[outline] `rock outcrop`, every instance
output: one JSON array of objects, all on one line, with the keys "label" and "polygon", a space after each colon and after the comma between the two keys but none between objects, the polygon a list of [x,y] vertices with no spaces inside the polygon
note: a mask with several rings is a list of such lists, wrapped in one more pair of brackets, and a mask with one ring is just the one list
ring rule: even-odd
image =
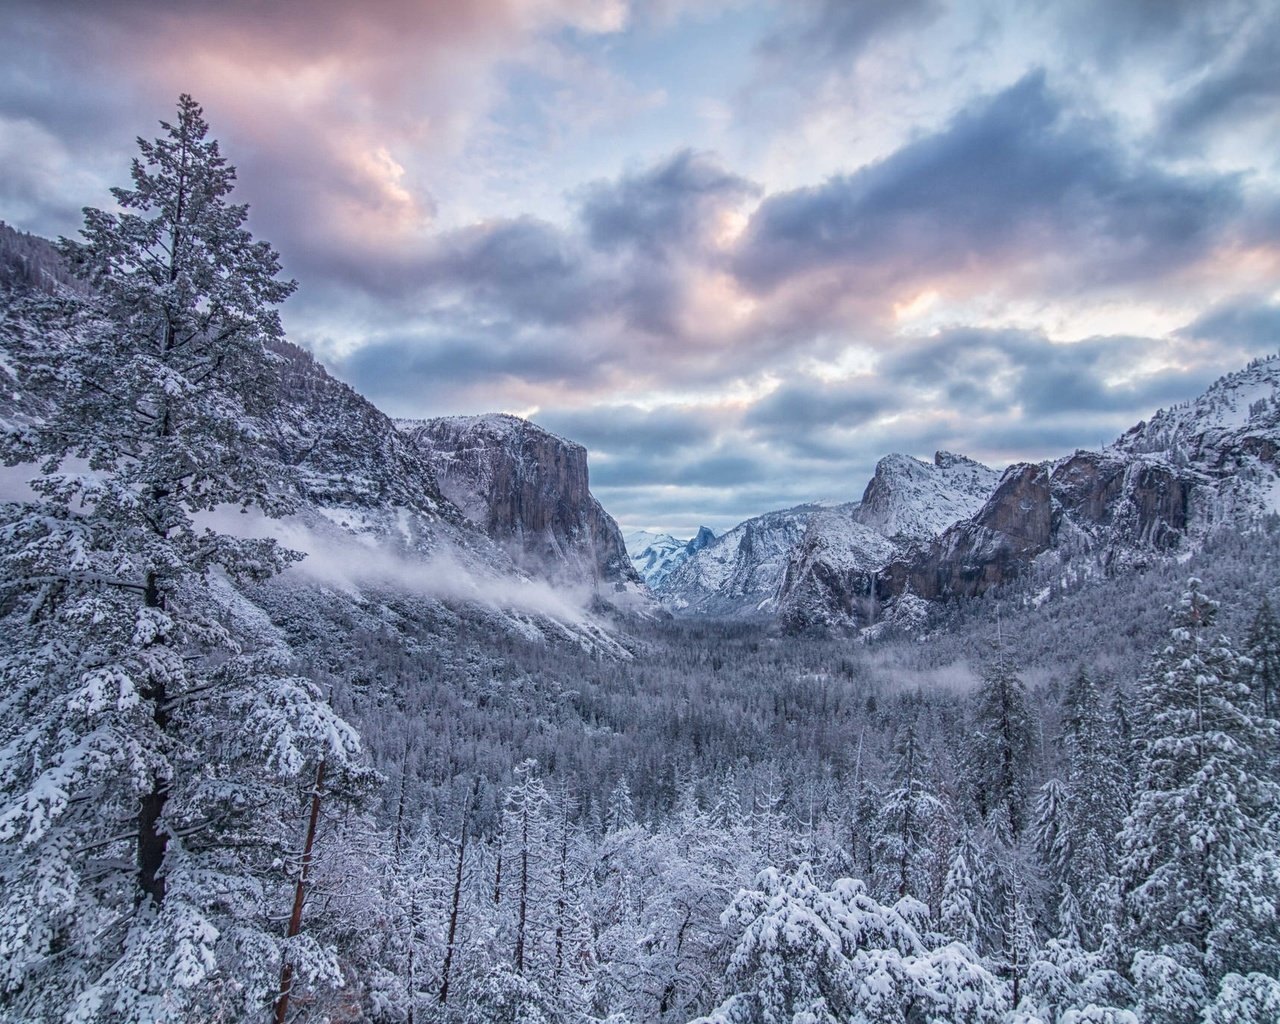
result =
[{"label": "rock outcrop", "polygon": [[974,596],[1024,575],[1039,557],[1052,555],[1064,560],[1084,556],[1106,573],[1137,566],[1178,550],[1207,531],[1225,526],[1240,528],[1280,510],[1280,357],[1271,357],[1219,380],[1196,400],[1160,412],[1100,451],[1081,450],[1051,463],[1011,466],[983,510],[895,560],[878,578],[875,597],[883,606],[908,593],[927,600]]},{"label": "rock outcrop", "polygon": [[623,537],[632,563],[643,580],[652,588],[658,588],[670,574],[691,557],[715,541],[715,535],[708,527],[702,526],[694,537],[684,542],[668,534],[658,534],[645,531],[635,531]]},{"label": "rock outcrop", "polygon": [[441,493],[498,544],[525,570],[560,584],[597,587],[602,594],[645,594],[645,585],[631,563],[618,526],[589,491],[586,449],[513,415],[492,415],[397,421],[398,429],[432,466]]},{"label": "rock outcrop", "polygon": [[889,564],[880,580],[879,597],[884,602],[909,591],[929,601],[940,597],[973,596],[1016,575],[1029,561],[1048,548],[1052,538],[1052,504],[1049,473],[1043,466],[1016,464],[1005,471],[993,494],[975,515],[946,529],[939,537]]},{"label": "rock outcrop", "polygon": [[[771,616],[776,610],[780,586],[787,569],[789,555],[801,540],[812,516],[822,510],[820,506],[807,505],[765,514],[746,521],[708,543],[671,572],[655,590],[667,607],[678,613],[744,617]],[[707,540],[701,530],[698,538]]]},{"label": "rock outcrop", "polygon": [[973,514],[982,505],[1000,476],[995,471],[963,456],[938,451],[931,463],[896,453],[881,459],[861,501],[826,511],[811,520],[803,540],[792,553],[779,595],[779,619],[785,630],[799,632],[873,624],[880,614],[882,577],[887,567],[917,543],[929,540],[955,522]]}]

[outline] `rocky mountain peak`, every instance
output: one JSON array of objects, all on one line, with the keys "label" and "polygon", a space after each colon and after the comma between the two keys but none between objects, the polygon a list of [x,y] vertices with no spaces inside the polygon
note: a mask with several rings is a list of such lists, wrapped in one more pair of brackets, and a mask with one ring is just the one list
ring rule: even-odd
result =
[{"label": "rocky mountain peak", "polygon": [[857,516],[858,521],[887,537],[918,541],[933,536],[953,523],[977,512],[999,478],[995,471],[973,460],[939,451],[931,464],[903,454],[893,454],[882,458],[864,492]]},{"label": "rocky mountain peak", "polygon": [[619,527],[590,493],[586,448],[509,413],[397,421],[397,427],[433,467],[441,493],[460,509],[467,518],[505,548],[518,565],[553,582],[607,587],[609,592],[643,594],[645,585],[629,559]]},{"label": "rocky mountain peak", "polygon": [[685,545],[685,550],[691,555],[705,548],[716,540],[716,535],[707,526],[701,526],[695,536]]},{"label": "rocky mountain peak", "polygon": [[[667,605],[680,612],[738,616],[769,615],[775,610],[780,586],[786,572],[789,555],[802,538],[811,517],[820,510],[818,506],[805,505],[765,514],[746,521],[709,542],[678,566],[657,586],[656,591]],[[712,531],[703,528],[695,539],[703,538]]]}]

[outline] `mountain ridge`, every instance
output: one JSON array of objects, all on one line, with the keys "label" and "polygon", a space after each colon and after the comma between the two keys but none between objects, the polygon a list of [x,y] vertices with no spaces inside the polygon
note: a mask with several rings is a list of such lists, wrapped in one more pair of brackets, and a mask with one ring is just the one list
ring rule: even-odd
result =
[{"label": "mountain ridge", "polygon": [[[784,553],[773,549],[759,565],[735,551],[733,575],[703,572],[694,558],[656,589],[666,605],[679,614],[713,613],[772,619],[788,632],[859,630],[896,615],[919,616],[919,603],[973,597],[1023,576],[1040,563],[1083,561],[1103,573],[1142,568],[1152,560],[1177,554],[1215,528],[1242,528],[1280,510],[1280,356],[1266,356],[1218,379],[1197,397],[1154,414],[1099,450],[1084,449],[1039,463],[1014,463],[1000,473],[959,454],[938,451],[932,464],[899,453],[882,457],[861,501],[832,506],[804,505],[803,527]],[[747,525],[796,511],[782,510],[750,519],[724,534],[718,543],[729,544]],[[773,583],[748,593],[731,580],[767,574]],[[714,546],[698,558],[724,564],[728,555]]]},{"label": "mountain ridge", "polygon": [[[315,535],[380,542],[417,559],[452,551],[462,573],[590,590],[594,600],[647,608],[653,593],[679,614],[763,618],[789,631],[861,629],[925,602],[971,597],[1056,563],[1081,562],[1111,574],[1180,552],[1215,528],[1242,527],[1280,510],[1280,356],[1267,356],[1218,379],[1198,397],[1157,412],[1098,450],[1086,449],[1039,463],[1015,463],[1000,473],[962,455],[938,451],[930,463],[901,453],[882,457],[859,502],[803,504],[754,516],[718,537],[704,528],[690,541],[651,536],[640,551],[630,550],[617,524],[590,491],[586,447],[518,417],[500,413],[393,421],[299,347],[285,340],[271,345],[282,402],[268,428],[304,502],[304,526]],[[68,277],[53,243],[0,224],[0,294],[73,297],[82,286]],[[14,364],[0,360],[0,417],[10,426],[41,412],[25,406]],[[4,331],[27,330],[13,304],[6,303]]]}]

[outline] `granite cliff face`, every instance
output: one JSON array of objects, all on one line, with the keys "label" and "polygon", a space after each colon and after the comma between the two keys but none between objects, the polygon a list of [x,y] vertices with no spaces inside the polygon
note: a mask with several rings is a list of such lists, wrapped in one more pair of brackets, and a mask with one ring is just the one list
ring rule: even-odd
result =
[{"label": "granite cliff face", "polygon": [[948,528],[938,538],[916,547],[887,566],[878,584],[878,598],[886,602],[908,591],[927,600],[958,596],[974,596],[1015,575],[1019,569],[1048,547],[1052,538],[1052,503],[1049,475],[1044,467],[1017,463],[1006,471],[988,500],[975,515]]},{"label": "granite cliff face", "polygon": [[1037,559],[1087,559],[1105,573],[1136,567],[1181,549],[1215,527],[1242,528],[1280,510],[1280,357],[1270,357],[1219,380],[1196,400],[1158,413],[1100,451],[1080,451],[1051,463],[1012,465],[980,512],[895,560],[877,581],[876,599],[883,604],[909,593],[928,600],[973,596],[1026,574]]},{"label": "granite cliff face", "polygon": [[916,543],[927,539],[979,508],[999,476],[994,470],[961,456],[939,451],[931,463],[896,453],[880,460],[860,502],[835,507],[813,517],[800,544],[792,551],[778,595],[778,617],[785,630],[800,632],[874,623],[880,612],[881,576],[887,566]]},{"label": "granite cliff face", "polygon": [[[942,452],[930,464],[898,454],[882,459],[860,502],[769,514],[741,525],[665,580],[659,595],[675,611],[770,615],[787,631],[861,628],[924,602],[975,596],[1038,571],[1048,578],[1069,562],[1085,573],[1113,573],[1137,568],[1183,550],[1214,529],[1240,529],[1280,510],[1280,357],[1271,357],[1219,380],[1196,400],[1160,412],[1099,451],[1082,450],[1043,464],[1015,464],[1000,474],[966,458]],[[788,516],[790,533],[772,531],[773,543],[756,553],[757,524]]]},{"label": "granite cliff face", "polygon": [[848,624],[865,624],[875,621],[878,612],[876,586],[878,574],[900,549],[900,545],[859,521],[860,506],[855,503],[821,511],[811,519],[801,540],[790,553],[779,588],[777,604],[779,621],[789,632],[808,632]]},{"label": "granite cliff face", "polygon": [[768,616],[775,614],[780,584],[786,572],[789,556],[804,535],[811,518],[823,509],[818,505],[806,505],[766,514],[743,522],[699,549],[662,580],[655,590],[665,605],[677,613],[745,617]]},{"label": "granite cliff face", "polygon": [[472,522],[506,550],[521,568],[557,583],[598,587],[602,595],[645,595],[646,587],[629,559],[619,527],[589,492],[586,448],[512,415],[493,415],[397,421],[397,428],[431,466],[442,494]]}]

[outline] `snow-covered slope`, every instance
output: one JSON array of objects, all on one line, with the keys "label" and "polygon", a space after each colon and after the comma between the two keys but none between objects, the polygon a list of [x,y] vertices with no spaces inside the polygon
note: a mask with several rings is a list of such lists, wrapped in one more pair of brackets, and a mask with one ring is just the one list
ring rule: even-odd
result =
[{"label": "snow-covered slope", "polygon": [[966,457],[940,450],[930,463],[906,455],[892,454],[880,460],[855,515],[857,521],[890,539],[919,540],[932,537],[959,520],[972,515],[981,507],[999,480],[999,472]]},{"label": "snow-covered slope", "polygon": [[1280,511],[1280,480],[1276,463],[1280,448],[1280,355],[1254,361],[1248,367],[1220,378],[1195,400],[1156,413],[1148,422],[1138,424],[1105,451],[1131,460],[1156,461],[1214,486],[1193,488],[1188,511],[1189,528],[1194,534],[1225,519],[1248,520]]},{"label": "snow-covered slope", "polygon": [[18,333],[32,329],[19,298],[82,294],[86,286],[68,273],[55,246],[41,237],[17,231],[0,220],[0,429],[18,425],[41,413],[33,404],[31,396],[21,390],[11,355],[12,346],[5,340],[16,338]]},{"label": "snow-covered slope", "polygon": [[875,594],[876,577],[894,558],[902,555],[912,543],[927,540],[981,508],[1000,476],[997,472],[970,459],[940,451],[931,463],[894,453],[880,460],[860,502],[840,506],[813,517],[800,543],[792,550],[779,592],[778,615],[785,628],[796,631],[873,623],[879,611]]},{"label": "snow-covered slope", "polygon": [[639,574],[651,588],[656,588],[677,568],[693,555],[715,541],[715,534],[708,527],[701,527],[695,537],[687,541],[680,540],[668,534],[659,534],[646,531],[632,531],[624,535],[624,541],[632,563]]},{"label": "snow-covered slope", "polygon": [[335,379],[306,351],[286,342],[272,345],[282,399],[261,428],[275,438],[283,461],[294,467],[294,484],[302,499],[298,514],[285,521],[249,521],[243,528],[276,536],[285,544],[306,553],[308,558],[252,596],[276,615],[286,617],[292,630],[309,629],[311,620],[343,623],[369,631],[403,627],[419,632],[422,623],[439,623],[449,629],[480,629],[495,635],[561,641],[617,651],[617,643],[584,607],[580,595],[560,593],[516,564],[507,549],[474,525],[442,492],[432,461],[378,409],[344,383]]},{"label": "snow-covered slope", "polygon": [[810,518],[822,508],[816,505],[805,505],[790,509],[767,513],[739,524],[690,557],[669,574],[655,590],[668,607],[683,614],[705,614],[725,616],[769,615],[775,610],[779,588],[786,570],[788,557],[803,536]]}]

